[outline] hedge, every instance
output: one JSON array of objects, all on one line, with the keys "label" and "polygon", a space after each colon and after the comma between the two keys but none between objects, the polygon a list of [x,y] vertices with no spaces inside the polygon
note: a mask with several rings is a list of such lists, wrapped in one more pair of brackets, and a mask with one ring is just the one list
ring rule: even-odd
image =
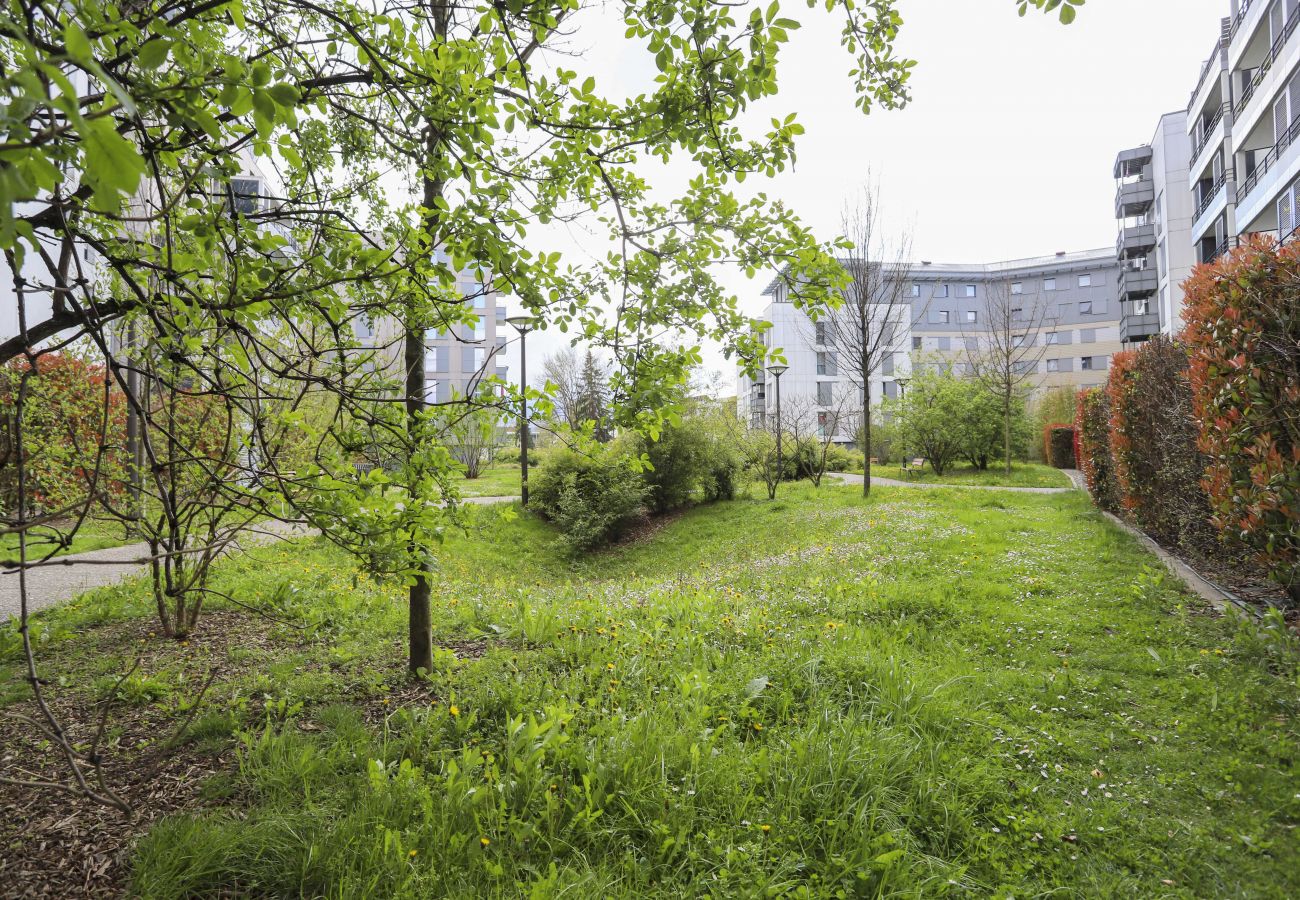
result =
[{"label": "hedge", "polygon": [[1203,483],[1216,523],[1228,540],[1253,550],[1295,602],[1300,604],[1300,244],[1290,243],[1279,248],[1268,238],[1256,237],[1214,264],[1198,267],[1186,284],[1185,339],[1190,353],[1190,387],[1205,466]]},{"label": "hedge", "polygon": [[1043,443],[1044,459],[1048,465],[1061,469],[1072,469],[1076,467],[1075,436],[1075,428],[1068,424],[1055,423],[1044,426]]},{"label": "hedge", "polygon": [[1083,389],[1078,393],[1075,424],[1077,464],[1084,475],[1089,492],[1095,504],[1102,509],[1112,512],[1120,512],[1119,491],[1115,478],[1115,469],[1110,447],[1109,423],[1110,417],[1109,401],[1105,392],[1099,388]]},{"label": "hedge", "polygon": [[1110,444],[1122,508],[1137,526],[1164,544],[1202,552],[1213,550],[1218,538],[1210,522],[1211,510],[1199,483],[1206,461],[1198,448],[1199,430],[1192,412],[1192,393],[1188,377],[1188,357],[1184,345],[1159,335],[1135,350],[1118,353],[1112,360],[1107,388],[1110,411]]}]

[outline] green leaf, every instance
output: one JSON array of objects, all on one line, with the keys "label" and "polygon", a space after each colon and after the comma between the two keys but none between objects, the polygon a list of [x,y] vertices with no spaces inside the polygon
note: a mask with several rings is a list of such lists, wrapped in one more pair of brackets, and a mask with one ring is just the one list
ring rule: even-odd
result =
[{"label": "green leaf", "polygon": [[142,66],[149,69],[155,69],[164,63],[168,58],[172,44],[169,40],[155,38],[145,43],[141,46],[137,55],[137,59]]}]

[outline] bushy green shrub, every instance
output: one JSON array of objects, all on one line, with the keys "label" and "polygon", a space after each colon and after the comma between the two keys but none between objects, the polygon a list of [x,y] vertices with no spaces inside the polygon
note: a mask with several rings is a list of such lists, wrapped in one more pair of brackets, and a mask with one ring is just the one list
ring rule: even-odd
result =
[{"label": "bushy green shrub", "polygon": [[[520,465],[522,454],[518,447],[506,447],[496,451],[493,456],[494,462],[501,464],[509,464]],[[539,466],[543,457],[536,448],[532,448],[528,455],[529,466]]]},{"label": "bushy green shrub", "polygon": [[709,473],[710,463],[710,449],[708,437],[700,430],[685,422],[682,426],[667,425],[661,429],[657,440],[642,436],[635,439],[636,452],[650,463],[641,475],[647,488],[646,501],[651,510],[661,514],[683,506],[690,502],[696,490],[701,488]]},{"label": "bushy green shrub", "polygon": [[1208,493],[1215,523],[1227,538],[1254,551],[1296,604],[1300,604],[1300,309],[1296,287],[1300,280],[1300,244],[1292,242],[1281,247],[1258,237],[1211,266],[1200,267],[1186,285],[1186,339],[1190,350],[1190,383],[1206,470],[1203,485]]},{"label": "bushy green shrub", "polygon": [[1075,438],[1075,428],[1071,425],[1056,423],[1044,426],[1043,447],[1044,459],[1048,465],[1061,469],[1072,469],[1076,467]]},{"label": "bushy green shrub", "polygon": [[1110,512],[1120,512],[1119,493],[1110,446],[1109,428],[1110,412],[1107,394],[1100,387],[1078,391],[1075,419],[1076,443],[1076,461],[1084,476],[1089,493],[1097,507]]},{"label": "bushy green shrub", "polygon": [[1187,372],[1188,358],[1184,346],[1159,335],[1137,349],[1114,356],[1106,388],[1110,406],[1110,446],[1123,509],[1138,527],[1164,544],[1202,551],[1212,548],[1218,539],[1210,524],[1210,507],[1199,482],[1207,463],[1197,448],[1198,430],[1192,412],[1192,394]]},{"label": "bushy green shrub", "polygon": [[555,524],[571,550],[581,551],[605,545],[621,537],[631,525],[643,516],[648,489],[641,475],[635,471],[628,455],[613,446],[596,448],[587,454],[565,449],[550,452],[531,481],[529,507]]}]

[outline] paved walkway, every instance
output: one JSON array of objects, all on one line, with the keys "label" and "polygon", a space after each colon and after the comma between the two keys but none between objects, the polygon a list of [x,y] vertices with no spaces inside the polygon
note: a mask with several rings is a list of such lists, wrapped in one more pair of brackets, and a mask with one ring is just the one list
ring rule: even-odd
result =
[{"label": "paved walkway", "polygon": [[[1037,494],[1062,494],[1074,491],[1075,487],[1046,488],[1042,487],[1011,487],[954,483],[943,483],[901,480],[880,476],[873,473],[872,481],[873,486],[918,488],[956,489],[1011,492]],[[861,485],[864,479],[863,474],[841,473],[826,473],[830,477],[840,479],[843,483]]]},{"label": "paved walkway", "polygon": [[[148,549],[144,542],[118,547],[56,557],[37,567],[28,569],[26,575],[29,612],[33,612],[68,600],[89,589],[112,584],[147,573]],[[244,547],[302,536],[309,532],[301,526],[273,523],[267,526],[259,526],[248,530],[247,537],[240,538]],[[20,613],[19,576],[17,570],[2,570],[0,574],[0,621]],[[516,501],[517,497],[464,498],[463,502],[482,505]]]}]

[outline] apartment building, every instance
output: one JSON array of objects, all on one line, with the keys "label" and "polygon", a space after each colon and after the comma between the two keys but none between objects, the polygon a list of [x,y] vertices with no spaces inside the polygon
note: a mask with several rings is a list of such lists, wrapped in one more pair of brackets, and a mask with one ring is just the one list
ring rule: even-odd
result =
[{"label": "apartment building", "polygon": [[962,371],[970,353],[979,353],[999,309],[1009,304],[1013,322],[1023,321],[1026,333],[1012,336],[1036,347],[1028,346],[1024,367],[1036,393],[1059,387],[1081,388],[1103,384],[1111,356],[1123,347],[1120,340],[1119,265],[1113,249],[1109,248],[976,265],[922,263],[910,270],[913,317],[910,352],[947,359]]},{"label": "apartment building", "polygon": [[1191,235],[1195,211],[1191,192],[1186,189],[1192,145],[1187,126],[1187,113],[1182,110],[1162,116],[1150,142],[1119,153],[1112,169],[1116,180],[1115,215],[1120,227],[1115,251],[1119,262],[1120,339],[1124,344],[1142,342],[1157,334],[1174,335],[1181,327],[1183,299],[1182,285],[1195,262]]},{"label": "apartment building", "polygon": [[[988,264],[953,264],[925,261],[895,273],[906,281],[905,295],[910,302],[899,311],[891,350],[871,384],[872,403],[899,396],[901,382],[910,376],[915,360],[942,359],[964,372],[970,353],[979,353],[988,337],[993,309],[1008,308],[1025,326],[1025,333],[1013,337],[1038,345],[1026,349],[1025,372],[1035,391],[1098,386],[1105,381],[1111,355],[1121,349],[1120,265],[1113,248],[1066,253]],[[849,408],[859,409],[858,389],[822,330],[791,302],[785,282],[777,278],[763,293],[772,300],[759,318],[772,326],[763,333],[766,346],[781,351],[790,367],[781,378],[782,404],[806,405],[810,398],[822,422],[833,421],[832,411],[846,397]],[[738,413],[756,426],[777,411],[773,378],[765,372],[752,380],[741,371],[737,380]],[[854,438],[845,427],[834,439],[848,444]]]},{"label": "apartment building", "polygon": [[1230,0],[1230,16],[1222,20],[1214,51],[1205,64],[1188,107],[1188,132],[1193,144],[1189,178],[1195,208],[1192,237],[1197,262],[1211,262],[1248,235],[1262,232],[1283,241],[1293,238],[1300,223],[1300,77],[1300,0]]},{"label": "apartment building", "polygon": [[[505,303],[491,279],[482,280],[470,270],[458,272],[458,287],[464,303],[471,306],[477,320],[472,324],[430,329],[426,336],[424,362],[427,401],[444,404],[454,398],[474,395],[494,376],[504,380],[509,376],[505,361],[505,347],[508,340]],[[400,322],[386,317],[374,322],[359,317],[353,322],[358,338],[387,358],[387,365],[398,371],[403,364],[404,345]],[[437,250],[439,262],[449,261],[444,251]]]}]

